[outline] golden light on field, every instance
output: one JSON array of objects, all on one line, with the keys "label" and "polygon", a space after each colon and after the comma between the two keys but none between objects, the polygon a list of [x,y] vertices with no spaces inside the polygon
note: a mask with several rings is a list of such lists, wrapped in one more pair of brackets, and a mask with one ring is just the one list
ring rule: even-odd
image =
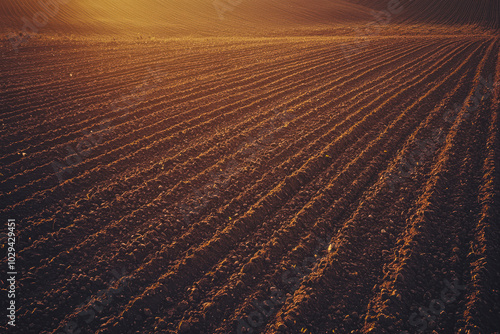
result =
[{"label": "golden light on field", "polygon": [[496,0],[0,0],[0,214],[4,218],[0,232],[0,248],[9,252],[0,261],[9,278],[2,288],[0,333],[192,334],[359,333],[497,333],[500,326],[500,99],[500,2]]},{"label": "golden light on field", "polygon": [[[369,10],[365,7],[342,0],[331,1],[327,0],[291,0],[287,1],[249,0],[234,1],[220,0],[163,1],[157,0],[86,0],[76,1],[62,0],[58,7],[58,14],[49,18],[48,27],[62,32],[113,33],[131,34],[138,32],[154,34],[159,36],[186,35],[235,35],[264,35],[274,30],[286,29],[292,26],[301,26],[322,29],[351,21],[366,20],[370,18]],[[33,0],[8,1],[4,6],[4,20],[0,24],[12,28],[23,14],[29,19],[39,11],[43,12],[45,7],[40,6],[40,2]]]},{"label": "golden light on field", "polygon": [[[433,20],[456,24],[483,20],[483,24],[489,25],[497,20],[500,12],[500,3],[495,0],[482,0],[493,9],[485,14],[481,7],[472,7],[464,0],[451,9],[440,2],[426,0],[419,2],[424,10],[415,7],[415,3],[402,0],[353,1],[349,0],[240,0],[236,1],[220,0],[122,0],[7,0],[2,1],[0,15],[0,29],[15,31],[21,29],[26,20],[33,22],[38,20],[41,33],[78,34],[111,34],[134,35],[138,33],[162,37],[185,36],[256,36],[281,35],[284,30],[286,35],[354,35],[365,34],[364,29],[382,28],[389,23],[413,23],[428,20],[424,14],[431,11]],[[409,30],[402,33],[412,34]]]}]

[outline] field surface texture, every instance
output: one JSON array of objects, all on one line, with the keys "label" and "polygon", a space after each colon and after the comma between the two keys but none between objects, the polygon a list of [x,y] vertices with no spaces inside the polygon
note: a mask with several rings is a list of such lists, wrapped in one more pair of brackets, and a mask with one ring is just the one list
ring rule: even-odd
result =
[{"label": "field surface texture", "polygon": [[[0,332],[28,334],[142,333],[185,334],[357,333],[386,334],[440,333],[485,334],[500,333],[500,2],[496,0],[358,0],[240,0],[236,1],[82,0],[8,0],[0,2],[0,121],[1,311]],[[9,297],[9,255],[15,250],[15,298]],[[15,300],[15,327],[10,323],[8,306]],[[8,219],[15,220],[15,231],[7,228]]]}]

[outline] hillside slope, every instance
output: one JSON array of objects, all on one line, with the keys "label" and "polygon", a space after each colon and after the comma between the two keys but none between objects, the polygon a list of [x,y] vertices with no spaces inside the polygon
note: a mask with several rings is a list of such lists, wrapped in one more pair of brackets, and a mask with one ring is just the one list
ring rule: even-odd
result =
[{"label": "hillside slope", "polygon": [[[139,2],[135,0],[84,0],[77,2],[70,1],[66,4],[60,4],[58,13],[49,19],[43,30],[50,31],[78,33],[78,32],[123,33],[127,34],[140,32],[151,33],[158,35],[199,34],[210,34],[228,32],[262,33],[270,29],[338,23],[366,20],[370,18],[369,10],[363,6],[350,3],[344,0],[335,1],[319,0],[313,2],[302,0],[281,1],[253,0],[243,0],[237,5],[230,5],[222,1],[205,0],[175,1],[146,0]],[[0,14],[0,26],[1,30],[18,31],[23,25],[22,17],[29,18],[33,23],[37,12],[50,12],[36,1],[32,0],[3,2]]]},{"label": "hillside slope", "polygon": [[375,12],[384,13],[380,19],[390,23],[417,24],[427,23],[445,25],[453,25],[458,24],[478,27],[498,29],[500,20],[500,2],[496,0],[463,0],[459,1],[443,0],[434,1],[428,0],[418,1],[378,0],[374,1],[362,0],[289,0],[245,0],[233,1],[234,6],[223,0],[193,0],[189,1],[167,0],[100,0],[84,0],[78,1],[60,0],[57,6],[45,6],[41,5],[50,1],[23,0],[19,1],[7,0],[0,5],[0,31],[16,32],[36,30],[46,33],[79,34],[97,33],[102,34],[132,34],[143,33],[163,37],[185,35],[266,35],[286,30],[304,30],[321,31],[335,27],[376,21]]}]

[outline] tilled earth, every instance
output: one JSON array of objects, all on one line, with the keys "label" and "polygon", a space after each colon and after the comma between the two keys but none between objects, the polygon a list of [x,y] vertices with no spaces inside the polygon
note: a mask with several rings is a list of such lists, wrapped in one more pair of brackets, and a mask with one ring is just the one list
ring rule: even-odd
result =
[{"label": "tilled earth", "polygon": [[[327,37],[211,38],[120,42],[104,39],[35,39],[22,53],[3,57],[1,64],[1,219],[16,219],[16,251],[18,271],[16,333],[493,333],[500,330],[499,257],[500,162],[499,101],[500,64],[498,35],[484,34],[472,35],[375,36],[363,52],[353,52],[355,39]],[[1,328],[11,331],[3,320]]]}]

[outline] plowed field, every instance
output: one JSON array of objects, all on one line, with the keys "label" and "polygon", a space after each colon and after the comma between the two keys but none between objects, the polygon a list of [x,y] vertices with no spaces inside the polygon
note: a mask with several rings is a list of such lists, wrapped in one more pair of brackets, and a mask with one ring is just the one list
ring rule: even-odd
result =
[{"label": "plowed field", "polygon": [[[16,53],[4,38],[1,57],[0,212],[4,223],[2,249],[7,250],[7,219],[16,219],[16,327],[9,326],[4,315],[0,328],[10,333],[466,333],[486,334],[500,332],[500,134],[499,130],[500,50],[496,17],[488,12],[488,24],[462,28],[420,23],[411,15],[414,31],[401,23],[360,43],[360,36],[292,33],[288,36],[126,37],[42,34],[32,38]],[[2,310],[8,308],[7,256],[2,256]]]}]

